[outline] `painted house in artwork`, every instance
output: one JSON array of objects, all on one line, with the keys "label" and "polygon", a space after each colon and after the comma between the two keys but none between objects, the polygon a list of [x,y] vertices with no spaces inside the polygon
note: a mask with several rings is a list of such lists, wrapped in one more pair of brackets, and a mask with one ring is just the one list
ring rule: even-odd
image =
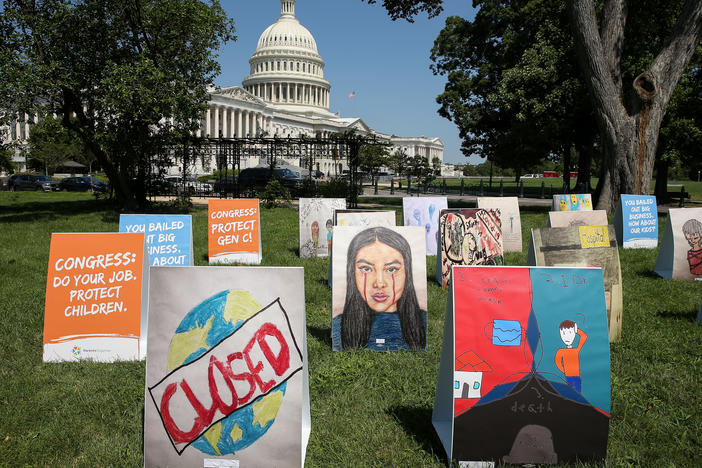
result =
[{"label": "painted house in artwork", "polygon": [[469,350],[460,355],[455,361],[454,380],[454,398],[481,398],[482,377],[484,372],[492,372],[493,368],[474,352]]}]

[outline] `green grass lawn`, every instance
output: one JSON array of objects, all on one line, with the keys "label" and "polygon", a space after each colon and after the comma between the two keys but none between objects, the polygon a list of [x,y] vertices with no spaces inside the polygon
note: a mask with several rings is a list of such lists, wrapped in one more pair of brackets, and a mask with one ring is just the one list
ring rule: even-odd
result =
[{"label": "green grass lawn", "polygon": [[[50,237],[52,232],[117,231],[119,214],[104,202],[94,200],[89,194],[55,193],[0,193],[0,344],[0,466],[143,466],[144,362],[99,363],[42,363],[43,313]],[[445,454],[430,423],[440,354],[447,294],[433,280],[435,271],[434,256],[427,259],[429,306],[428,329],[429,343],[427,352],[378,353],[369,351],[332,352],[330,334],[331,290],[326,286],[328,259],[298,259],[298,212],[288,207],[262,210],[263,265],[304,266],[305,278],[312,426],[306,466],[317,467],[395,466],[399,467],[446,466]],[[697,466],[702,456],[702,327],[695,319],[702,300],[702,284],[662,280],[652,273],[657,250],[620,250],[624,290],[623,339],[611,345],[612,405],[607,466]],[[522,212],[525,252],[506,254],[506,265],[525,265],[529,228],[546,226],[547,211],[531,208]],[[193,208],[195,265],[207,265],[206,210]],[[660,218],[661,235],[666,219]]]}]

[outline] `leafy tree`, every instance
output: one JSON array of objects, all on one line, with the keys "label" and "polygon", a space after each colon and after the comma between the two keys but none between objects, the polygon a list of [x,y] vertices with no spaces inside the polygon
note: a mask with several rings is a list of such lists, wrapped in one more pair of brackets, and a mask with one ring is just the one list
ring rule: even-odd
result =
[{"label": "leafy tree", "polygon": [[436,157],[435,157],[433,158],[432,159],[432,167],[435,175],[441,175],[441,171],[442,165],[440,158]]},{"label": "leafy tree", "polygon": [[61,116],[63,126],[75,132],[94,156],[108,177],[119,202],[125,206],[134,207],[145,202],[143,183],[134,185],[133,178],[143,182],[150,169],[149,156],[164,148],[171,148],[194,133],[208,98],[206,87],[220,71],[214,52],[223,43],[233,38],[233,26],[217,0],[207,2],[192,0],[134,0],[127,2],[116,0],[3,0],[0,10],[0,101],[0,107],[9,110],[9,115],[33,114]]},{"label": "leafy tree", "polygon": [[419,185],[425,188],[435,179],[434,171],[426,158],[420,155],[416,155],[407,160],[406,171],[409,181],[413,177],[417,178]]},{"label": "leafy tree", "polygon": [[53,172],[57,166],[66,161],[71,160],[88,165],[95,160],[77,135],[62,125],[60,120],[48,116],[32,127],[29,137],[29,157],[41,163],[42,167],[46,168],[49,172]]},{"label": "leafy tree", "polygon": [[[676,85],[696,49],[702,35],[702,3],[698,0],[674,0],[667,2],[640,0],[635,3],[624,0],[569,0],[568,8],[573,36],[583,80],[587,88],[598,129],[603,169],[600,180],[598,208],[612,211],[621,193],[649,193],[660,127]],[[471,147],[465,143],[472,114],[461,105],[468,103],[467,74],[461,80],[460,69],[469,70],[465,61],[473,50],[480,50],[479,63],[489,70],[478,68],[487,87],[498,80],[498,74],[490,70],[495,49],[503,46],[505,36],[488,36],[481,49],[453,47],[462,52],[454,56],[447,55],[447,69],[459,75],[450,74],[445,93],[449,105],[442,115],[449,115],[457,124],[464,141],[463,152],[469,154]],[[393,18],[410,18],[422,10],[434,14],[441,2],[434,0],[384,0],[383,4]],[[487,118],[477,122],[475,127],[483,139],[479,142],[491,151],[496,139],[491,137],[504,131],[506,119],[500,119],[500,107],[489,100],[487,110],[496,112],[486,117],[494,119],[492,126]],[[456,29],[452,37],[460,39],[462,33],[469,45],[475,28],[467,27],[468,23],[459,19],[449,18],[446,29]],[[475,20],[485,8],[501,2],[495,1],[473,2],[482,6]],[[494,14],[491,19],[498,25],[510,18]],[[507,29],[509,33],[517,35],[525,30],[519,27]],[[487,93],[482,93],[485,98],[492,97]],[[516,5],[523,2],[504,2]]]},{"label": "leafy tree", "polygon": [[381,168],[382,167],[388,165],[388,151],[385,146],[377,145],[363,145],[359,151],[359,166],[361,170],[371,174],[373,185]]},{"label": "leafy tree", "polygon": [[408,156],[403,150],[397,149],[388,156],[387,162],[387,166],[397,175],[404,175],[406,171]]},{"label": "leafy tree", "polygon": [[15,166],[12,160],[12,153],[10,149],[5,145],[0,144],[0,171],[10,172],[14,172]]}]

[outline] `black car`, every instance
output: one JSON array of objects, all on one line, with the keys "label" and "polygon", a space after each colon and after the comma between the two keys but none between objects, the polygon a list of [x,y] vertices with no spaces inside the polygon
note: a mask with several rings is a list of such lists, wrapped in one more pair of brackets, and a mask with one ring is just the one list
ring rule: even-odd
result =
[{"label": "black car", "polygon": [[40,190],[48,192],[60,190],[58,189],[59,183],[55,181],[50,177],[46,175],[34,174],[13,174],[8,180],[7,184],[8,191],[31,190],[39,191]]},{"label": "black car", "polygon": [[69,177],[60,181],[59,186],[60,190],[69,191],[85,191],[106,192],[109,185],[96,177],[88,176],[80,176],[78,177]]},{"label": "black car", "polygon": [[239,182],[242,193],[249,191],[258,191],[264,189],[268,182],[273,178],[277,179],[285,187],[294,192],[301,187],[302,179],[289,169],[285,168],[277,168],[272,171],[267,167],[255,167],[242,170],[239,175]]}]

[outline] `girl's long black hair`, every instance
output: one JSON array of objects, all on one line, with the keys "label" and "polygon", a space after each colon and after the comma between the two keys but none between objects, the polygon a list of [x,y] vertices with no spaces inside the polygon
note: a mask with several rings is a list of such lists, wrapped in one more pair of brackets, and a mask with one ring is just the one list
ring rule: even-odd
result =
[{"label": "girl's long black hair", "polygon": [[362,231],[353,238],[348,248],[346,274],[347,281],[346,298],[341,319],[341,339],[342,349],[359,348],[366,347],[370,336],[373,310],[369,306],[358,290],[355,280],[356,257],[360,249],[376,241],[383,243],[393,248],[401,253],[404,263],[406,278],[402,294],[397,303],[397,309],[400,320],[403,338],[407,346],[412,350],[426,349],[426,334],[423,310],[420,309],[413,283],[411,250],[408,242],[403,236],[385,227],[374,227]]}]

